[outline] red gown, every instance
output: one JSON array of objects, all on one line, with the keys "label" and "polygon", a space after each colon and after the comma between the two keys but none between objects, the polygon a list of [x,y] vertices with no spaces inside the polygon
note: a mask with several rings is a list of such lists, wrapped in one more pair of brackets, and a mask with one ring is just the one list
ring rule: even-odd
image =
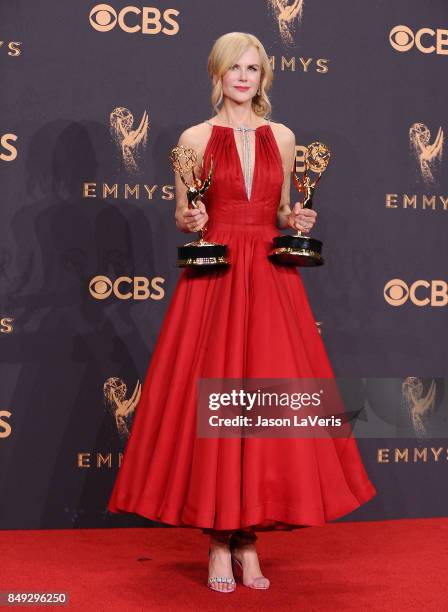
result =
[{"label": "red gown", "polygon": [[247,198],[242,169],[232,128],[214,125],[204,155],[204,177],[208,174],[211,154],[214,162],[214,177],[204,199],[209,216],[207,239],[228,244],[231,266],[200,273],[184,268],[167,310],[145,379],[130,434],[108,507],[111,512],[131,512],[170,525],[229,530],[251,527],[255,529],[288,529],[301,526],[319,526],[351,512],[372,498],[377,493],[365,470],[354,438],[214,438],[196,438],[196,391],[198,378],[322,378],[334,376],[297,268],[272,263],[267,257],[273,237],[279,234],[276,219],[283,179],[281,156],[271,126],[267,123],[257,128],[255,134],[255,160],[251,198]]}]

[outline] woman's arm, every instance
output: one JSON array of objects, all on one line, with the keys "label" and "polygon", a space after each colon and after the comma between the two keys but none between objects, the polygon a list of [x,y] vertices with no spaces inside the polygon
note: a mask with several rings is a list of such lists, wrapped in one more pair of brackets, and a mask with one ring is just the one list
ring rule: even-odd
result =
[{"label": "woman's arm", "polygon": [[295,165],[295,135],[291,130],[282,124],[278,124],[278,128],[277,132],[279,149],[281,154],[284,176],[279,207],[277,213],[277,228],[282,229],[291,226],[288,222],[288,218],[291,213],[290,202],[290,194],[291,172]]},{"label": "woman's arm", "polygon": [[312,209],[302,209],[299,202],[295,202],[291,211],[290,200],[291,178],[291,170],[295,171],[296,141],[294,133],[288,128],[282,124],[277,124],[278,143],[281,155],[284,174],[284,181],[283,181],[279,207],[277,213],[277,228],[282,229],[289,227],[303,231],[309,231],[314,225],[317,215],[316,211]]},{"label": "woman's arm", "polygon": [[[196,200],[200,208],[188,208],[187,189],[177,172],[175,172],[175,192],[176,202],[175,219],[176,227],[181,231],[186,233],[199,231],[206,223],[208,219],[204,204],[200,200]],[[182,146],[194,149],[198,155],[197,165],[195,168],[196,176],[198,176],[201,170],[200,166],[205,147],[204,138],[207,139],[207,135],[208,125],[200,125],[186,129],[181,135],[177,146]],[[191,174],[186,177],[187,182],[191,180]]]}]

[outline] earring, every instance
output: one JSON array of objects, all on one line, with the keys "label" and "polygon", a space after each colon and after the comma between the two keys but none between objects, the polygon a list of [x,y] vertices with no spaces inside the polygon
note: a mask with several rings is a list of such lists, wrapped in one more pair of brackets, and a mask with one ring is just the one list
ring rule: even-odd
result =
[{"label": "earring", "polygon": [[257,93],[258,97],[259,96],[261,95],[261,91],[259,86]]}]

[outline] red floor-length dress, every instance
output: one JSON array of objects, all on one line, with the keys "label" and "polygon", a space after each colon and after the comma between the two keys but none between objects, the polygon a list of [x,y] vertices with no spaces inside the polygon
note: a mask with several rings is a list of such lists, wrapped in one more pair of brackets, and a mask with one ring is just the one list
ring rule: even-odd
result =
[{"label": "red floor-length dress", "polygon": [[336,439],[247,438],[207,439],[196,437],[196,395],[198,378],[322,378],[334,376],[297,268],[272,263],[267,257],[273,237],[279,234],[276,222],[283,178],[281,157],[271,126],[265,123],[255,130],[255,161],[251,198],[247,198],[241,164],[232,128],[213,125],[204,155],[204,177],[208,172],[211,154],[214,162],[214,177],[204,200],[209,214],[207,239],[227,244],[231,261],[229,267],[198,274],[192,269],[183,270],[168,307],[146,376],[123,459],[108,506],[111,512],[132,512],[166,524],[223,530],[251,527],[258,529],[286,529],[292,526],[318,526],[351,512],[374,496],[376,491],[365,470],[354,438]]}]

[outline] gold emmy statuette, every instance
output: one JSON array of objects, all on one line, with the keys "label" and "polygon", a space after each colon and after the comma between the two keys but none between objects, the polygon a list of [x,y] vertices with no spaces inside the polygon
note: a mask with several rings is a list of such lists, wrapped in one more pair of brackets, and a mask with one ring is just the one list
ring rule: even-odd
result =
[{"label": "gold emmy statuette", "polygon": [[[169,155],[174,171],[178,173],[182,181],[187,188],[188,208],[198,208],[197,200],[206,192],[211,183],[213,172],[213,159],[211,159],[209,174],[203,182],[196,177],[194,169],[197,159],[197,155],[194,149],[181,146],[174,147]],[[224,265],[229,265],[227,253],[227,245],[219,243],[209,242],[204,239],[207,228],[203,227],[200,231],[200,239],[196,241],[188,243],[178,247],[178,252],[177,267],[200,267]],[[186,178],[191,173],[191,182],[188,182]]]},{"label": "gold emmy statuette", "polygon": [[[303,232],[297,231],[296,235],[288,235],[282,234],[274,238],[272,249],[268,257],[278,262],[298,266],[316,266],[321,265],[325,262],[321,255],[322,242],[307,235]],[[305,166],[303,175],[300,181],[295,172],[292,173],[295,186],[298,192],[304,194],[304,199],[301,203],[301,208],[312,208],[313,195],[317,185],[330,160],[330,150],[326,145],[320,142],[314,142],[307,146],[307,152],[305,158]],[[309,175],[310,171],[318,175],[312,183]]]}]

